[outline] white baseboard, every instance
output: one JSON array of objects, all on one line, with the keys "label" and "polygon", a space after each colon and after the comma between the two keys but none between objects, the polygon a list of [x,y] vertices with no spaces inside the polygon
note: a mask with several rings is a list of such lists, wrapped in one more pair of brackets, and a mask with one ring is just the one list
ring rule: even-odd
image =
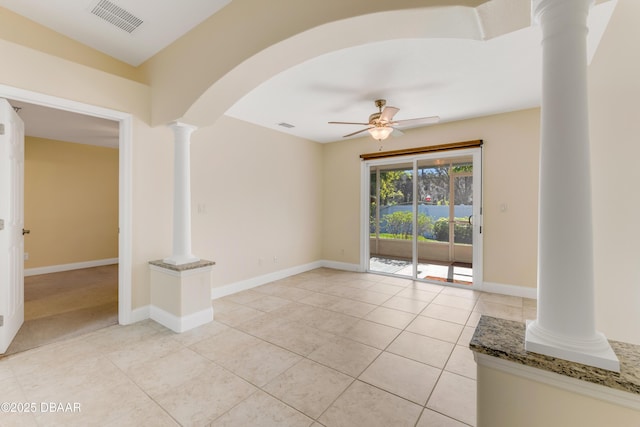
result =
[{"label": "white baseboard", "polygon": [[185,316],[179,317],[153,305],[150,308],[150,318],[164,326],[178,333],[184,332],[212,321],[213,319],[213,307]]},{"label": "white baseboard", "polygon": [[325,260],[321,262],[323,267],[352,272],[363,272],[359,264],[353,264],[334,261]]},{"label": "white baseboard", "polygon": [[322,267],[355,272],[361,271],[359,265],[355,264],[351,264],[332,261],[321,260],[314,262],[278,271],[223,286],[212,288],[212,299],[216,299],[239,292],[257,287],[271,282],[316,269]]},{"label": "white baseboard", "polygon": [[96,260],[90,261],[58,265],[49,266],[25,269],[24,272],[24,276],[31,276],[36,275],[53,273],[74,270],[109,265],[118,264],[119,260],[118,258],[112,258],[108,259]]},{"label": "white baseboard", "polygon": [[537,288],[533,288],[520,286],[503,284],[490,282],[483,282],[481,286],[474,288],[480,291],[500,294],[512,296],[521,297],[532,299],[537,299]]},{"label": "white baseboard", "polygon": [[315,262],[278,271],[259,276],[233,283],[217,287],[212,288],[211,298],[215,299],[253,288],[278,280],[319,268],[324,266],[322,261]]},{"label": "white baseboard", "polygon": [[146,305],[132,310],[129,317],[127,324],[131,324],[136,323],[140,321],[145,320],[150,318],[150,305]]},{"label": "white baseboard", "polygon": [[[353,272],[361,272],[362,270],[358,264],[344,263],[335,261],[323,260],[274,272],[218,287],[212,288],[211,294],[211,298],[215,299],[260,286],[274,281],[283,279],[291,276],[322,267]],[[481,286],[474,287],[476,290],[480,291],[533,299],[537,299],[537,289],[527,287],[489,282],[483,282]]]}]

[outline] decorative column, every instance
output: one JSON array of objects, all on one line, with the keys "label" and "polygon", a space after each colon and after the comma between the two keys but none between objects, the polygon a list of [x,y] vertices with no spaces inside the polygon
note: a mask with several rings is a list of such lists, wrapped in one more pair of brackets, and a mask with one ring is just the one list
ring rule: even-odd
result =
[{"label": "decorative column", "polygon": [[542,28],[543,77],[542,85],[539,202],[538,260],[538,318],[527,325],[525,347],[529,351],[618,372],[620,363],[604,335],[595,331],[595,310],[594,295],[590,158],[587,93],[587,17],[594,0],[532,0],[532,12]]},{"label": "decorative column", "polygon": [[215,262],[197,259],[191,252],[191,228],[190,155],[190,135],[197,127],[178,122],[174,122],[169,125],[173,130],[175,135],[174,158],[173,243],[172,254],[169,258],[149,262],[150,274],[150,318],[178,333],[189,330],[212,321],[214,314],[211,302],[211,273]]},{"label": "decorative column", "polygon": [[163,261],[168,264],[179,265],[200,261],[191,252],[191,203],[190,180],[190,136],[197,128],[193,126],[178,122],[173,122],[169,126],[173,129],[175,138],[174,147],[174,188],[173,192],[174,196],[173,207],[173,247],[171,256]]}]

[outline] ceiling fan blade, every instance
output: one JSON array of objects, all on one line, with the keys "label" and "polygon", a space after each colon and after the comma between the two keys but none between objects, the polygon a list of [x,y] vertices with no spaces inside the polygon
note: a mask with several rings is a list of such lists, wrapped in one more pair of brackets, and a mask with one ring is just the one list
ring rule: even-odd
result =
[{"label": "ceiling fan blade", "polygon": [[399,109],[394,107],[388,106],[386,106],[383,110],[380,117],[380,121],[382,121],[391,122],[396,113],[400,110]]},{"label": "ceiling fan blade", "polygon": [[427,117],[395,121],[391,123],[393,126],[406,127],[412,127],[430,124],[436,123],[440,120],[439,116],[430,116],[432,117]]},{"label": "ceiling fan blade", "polygon": [[366,128],[361,130],[342,136],[346,138],[347,137],[353,136],[355,135],[369,130],[371,128]]},{"label": "ceiling fan blade", "polygon": [[342,122],[330,121],[329,124],[342,124],[357,125],[361,125],[366,126],[370,124],[368,123],[348,122]]}]

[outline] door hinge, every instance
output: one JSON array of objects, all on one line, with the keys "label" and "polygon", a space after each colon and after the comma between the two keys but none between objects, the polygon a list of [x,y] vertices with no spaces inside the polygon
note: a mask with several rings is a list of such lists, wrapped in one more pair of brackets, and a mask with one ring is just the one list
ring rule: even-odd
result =
[{"label": "door hinge", "polygon": [[4,316],[2,315],[0,315],[0,326],[3,326],[3,322]]},{"label": "door hinge", "polygon": [[4,135],[5,133],[5,125],[2,123],[0,123],[0,135]]}]

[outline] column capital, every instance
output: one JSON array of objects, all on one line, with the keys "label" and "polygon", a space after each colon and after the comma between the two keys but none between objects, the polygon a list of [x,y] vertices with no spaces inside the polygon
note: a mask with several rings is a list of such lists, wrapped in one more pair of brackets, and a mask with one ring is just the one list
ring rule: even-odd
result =
[{"label": "column capital", "polygon": [[583,5],[587,11],[595,4],[595,0],[531,0],[532,22],[539,25],[541,19],[541,15],[553,9],[569,6],[566,10],[575,14],[576,7]]},{"label": "column capital", "polygon": [[192,132],[198,129],[198,127],[194,125],[192,125],[179,121],[173,121],[167,124],[167,126],[175,130],[182,129],[187,130],[190,132]]}]

